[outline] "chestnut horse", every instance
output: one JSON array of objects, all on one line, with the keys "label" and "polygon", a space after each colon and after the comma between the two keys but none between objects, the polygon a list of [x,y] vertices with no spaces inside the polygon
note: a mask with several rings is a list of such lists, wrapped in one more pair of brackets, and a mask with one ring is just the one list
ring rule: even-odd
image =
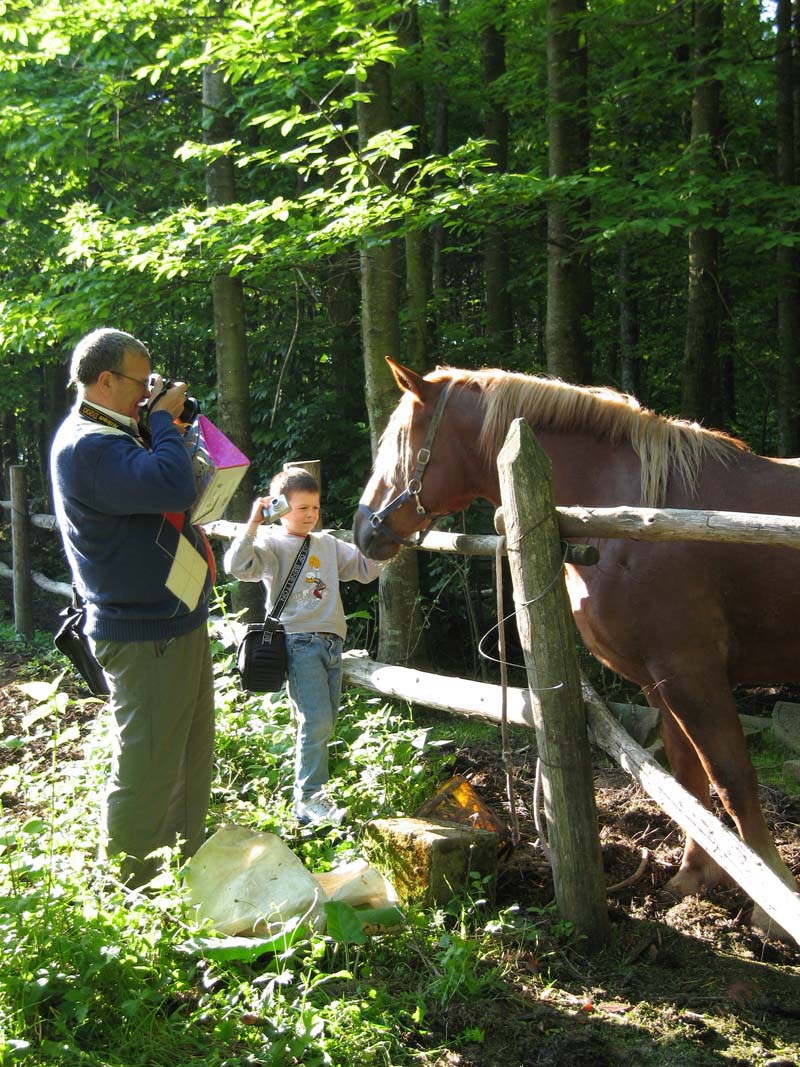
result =
[{"label": "chestnut horse", "polygon": [[[642,506],[800,515],[800,472],[795,466],[755,455],[739,440],[643,409],[635,399],[606,388],[585,388],[546,378],[488,369],[473,371],[442,367],[424,377],[388,359],[403,396],[386,429],[353,526],[354,542],[371,558],[385,559],[436,517],[462,509],[478,497],[501,503],[496,459],[512,419],[524,416],[552,461],[556,503],[561,506]],[[791,888],[798,888],[770,836],[759,802],[757,780],[748,752],[731,690],[734,685],[800,682],[800,551],[791,548],[706,542],[644,542],[627,539],[598,540],[600,563],[592,567],[567,565],[567,581],[574,617],[585,645],[600,661],[641,688],[649,704],[660,711],[664,744],[675,779],[709,809],[711,781],[742,837]],[[725,880],[724,871],[689,837],[679,870],[665,888],[678,899]],[[753,921],[763,929],[771,920],[757,907]]]}]

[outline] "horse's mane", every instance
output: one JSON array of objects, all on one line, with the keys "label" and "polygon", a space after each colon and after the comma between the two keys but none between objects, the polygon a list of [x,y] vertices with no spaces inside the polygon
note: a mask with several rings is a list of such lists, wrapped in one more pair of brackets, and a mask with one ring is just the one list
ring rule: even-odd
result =
[{"label": "horse's mane", "polygon": [[[486,412],[479,440],[479,448],[488,457],[495,457],[503,444],[511,420],[523,416],[537,428],[564,431],[582,430],[615,442],[628,440],[639,457],[641,465],[641,497],[643,506],[658,507],[664,502],[669,474],[675,470],[690,493],[695,489],[703,459],[713,458],[725,463],[736,453],[748,449],[745,443],[721,432],[705,429],[696,423],[663,416],[641,406],[635,398],[610,388],[577,386],[554,378],[489,369],[470,371],[447,367],[439,367],[425,378],[431,381],[451,381],[454,385],[479,388],[486,399]],[[406,437],[395,423],[392,433],[396,435],[398,459],[405,461]]]}]

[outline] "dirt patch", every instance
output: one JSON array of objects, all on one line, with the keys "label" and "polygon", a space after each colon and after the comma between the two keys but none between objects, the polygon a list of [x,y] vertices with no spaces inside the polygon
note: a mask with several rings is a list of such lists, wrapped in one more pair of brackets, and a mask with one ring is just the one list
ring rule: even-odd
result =
[{"label": "dirt patch", "polygon": [[[36,703],[21,687],[25,682],[48,680],[63,669],[67,670],[60,688],[74,698],[68,704],[61,720],[62,735],[69,726],[76,725],[79,729],[78,737],[71,742],[58,744],[62,759],[76,760],[81,758],[82,750],[81,736],[96,715],[99,705],[95,700],[86,700],[90,695],[81,681],[63,661],[53,652],[54,666],[47,676],[33,663],[30,652],[21,647],[18,651],[5,646],[0,649],[0,769],[15,762],[19,739],[24,738],[28,757],[44,759],[51,743],[48,732],[39,730],[27,731],[26,717],[35,710]],[[11,802],[7,796],[4,801],[7,807]]]},{"label": "dirt patch", "polygon": [[[500,966],[508,965],[514,995],[480,1006],[451,1007],[437,1020],[436,1035],[461,1033],[466,1044],[438,1061],[451,1067],[505,1067],[531,1065],[681,1064],[793,1064],[800,1050],[800,952],[797,947],[762,939],[747,924],[753,903],[738,887],[716,889],[707,896],[673,903],[659,892],[681,860],[683,833],[624,772],[601,761],[595,768],[595,790],[605,875],[610,892],[611,941],[603,953],[583,955],[579,941],[571,950],[554,949],[545,932],[536,948],[523,955],[516,948],[497,953]],[[553,900],[552,872],[540,848],[532,811],[536,753],[526,750],[515,753],[516,804],[522,843],[501,861],[496,905],[537,912]],[[479,744],[460,748],[451,769],[467,778],[496,814],[509,814],[505,774],[498,752]],[[797,873],[800,869],[800,800],[764,787],[760,795],[767,819],[785,862]],[[544,974],[553,986],[543,994],[531,979]]]},{"label": "dirt patch", "polygon": [[[663,885],[676,870],[682,854],[683,836],[679,828],[626,773],[600,758],[594,772],[596,805],[606,880],[612,890],[610,896],[617,911],[633,907],[635,915],[673,916],[679,929],[701,921],[696,917],[680,918],[687,905],[674,905],[654,900]],[[514,756],[515,802],[522,844],[502,860],[498,882],[498,903],[505,904],[512,898],[541,906],[552,898],[553,885],[549,865],[537,843],[539,839],[533,812],[536,753],[530,747]],[[460,748],[453,764],[453,772],[465,776],[495,812],[510,819],[505,770],[498,752],[481,745],[466,745]],[[800,797],[791,797],[764,786],[760,791],[762,807],[783,859],[796,874],[800,871]],[[708,898],[745,937],[749,936],[745,920],[750,910],[748,898],[738,889],[719,888]],[[715,805],[716,814],[725,822],[730,823],[720,804]],[[800,957],[789,950],[789,957],[800,963]]]}]

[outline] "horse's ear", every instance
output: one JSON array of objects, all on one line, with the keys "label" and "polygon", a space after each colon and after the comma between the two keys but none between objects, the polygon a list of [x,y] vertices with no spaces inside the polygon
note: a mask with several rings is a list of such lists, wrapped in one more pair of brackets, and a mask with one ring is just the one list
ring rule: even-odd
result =
[{"label": "horse's ear", "polygon": [[430,383],[426,382],[421,376],[411,369],[396,362],[391,357],[387,356],[385,358],[400,389],[405,392],[410,392],[421,401],[425,401],[430,389]]}]

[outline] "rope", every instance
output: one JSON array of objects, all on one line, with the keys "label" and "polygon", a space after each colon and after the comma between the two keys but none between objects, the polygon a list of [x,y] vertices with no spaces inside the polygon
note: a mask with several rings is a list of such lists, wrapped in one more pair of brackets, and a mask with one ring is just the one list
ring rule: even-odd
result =
[{"label": "rope", "polygon": [[[511,819],[511,841],[515,848],[521,841],[516,804],[515,787],[511,749],[509,740],[507,715],[508,661],[506,657],[505,624],[512,616],[516,616],[517,609],[526,607],[540,600],[551,590],[562,574],[567,552],[565,547],[559,567],[543,589],[532,598],[516,605],[513,612],[505,614],[502,575],[502,556],[507,544],[505,536],[500,536],[497,543],[495,557],[496,604],[498,623],[485,632],[479,643],[478,651],[483,658],[498,663],[500,667],[501,699],[501,731],[502,759],[506,775],[506,783]],[[533,796],[533,816],[538,838],[537,843],[552,868],[552,857],[546,835],[540,810],[541,775],[542,760],[537,754]],[[484,642],[495,628],[498,634],[498,657],[492,657],[483,648]],[[563,681],[553,686],[533,689],[532,692],[554,691],[562,687]],[[524,536],[533,531],[528,530]]]},{"label": "rope", "polygon": [[495,576],[498,625],[498,649],[500,660],[501,694],[501,724],[502,758],[506,774],[506,782],[511,820],[511,843],[515,848],[520,842],[519,822],[516,809],[514,776],[508,728],[507,711],[507,695],[508,683],[505,650],[504,601],[502,573],[502,553],[506,537],[499,537],[497,544],[495,558]]},{"label": "rope", "polygon": [[[552,588],[561,576],[566,559],[567,549],[563,553],[561,562],[555,573],[542,591],[531,598],[516,605],[514,611],[503,614],[502,600],[498,595],[498,622],[487,630],[481,638],[478,645],[478,651],[482,658],[500,665],[501,669],[501,676],[504,668],[509,666],[524,670],[528,669],[525,664],[511,663],[505,659],[504,648],[500,652],[500,634],[506,622],[516,616],[517,610],[531,605],[544,597]],[[498,633],[498,648],[501,658],[497,658],[485,651],[484,643],[496,629]],[[563,681],[552,686],[536,688],[531,688],[531,692],[547,692],[557,690],[563,686]],[[498,540],[498,556],[501,550],[504,540],[501,536]]]}]

